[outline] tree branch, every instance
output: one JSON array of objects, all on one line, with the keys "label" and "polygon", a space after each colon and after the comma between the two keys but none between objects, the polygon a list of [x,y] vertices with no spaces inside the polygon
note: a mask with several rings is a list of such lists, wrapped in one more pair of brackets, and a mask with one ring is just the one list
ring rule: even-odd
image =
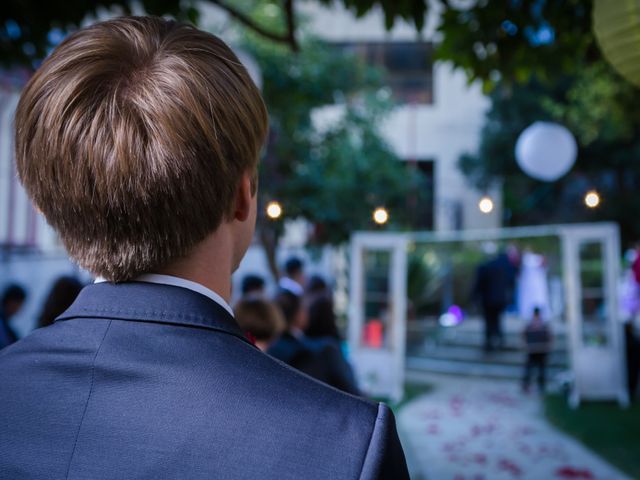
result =
[{"label": "tree branch", "polygon": [[223,0],[209,0],[209,1],[228,13],[232,17],[239,22],[256,33],[266,38],[279,43],[283,43],[289,45],[293,51],[298,51],[298,46],[295,35],[295,22],[294,15],[293,0],[285,0],[285,9],[287,25],[287,31],[285,34],[269,30],[260,25],[244,13],[232,6]]},{"label": "tree branch", "polygon": [[293,0],[285,0],[285,6],[284,4],[287,26],[287,34],[289,43],[294,51],[298,51],[298,46],[295,34],[296,28],[294,7]]}]

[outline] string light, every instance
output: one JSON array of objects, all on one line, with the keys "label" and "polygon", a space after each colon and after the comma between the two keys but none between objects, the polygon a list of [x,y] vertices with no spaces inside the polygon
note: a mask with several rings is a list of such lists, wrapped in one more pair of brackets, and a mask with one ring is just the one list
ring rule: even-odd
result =
[{"label": "string light", "polygon": [[281,217],[283,211],[282,207],[279,202],[275,201],[270,201],[272,202],[269,202],[266,208],[266,213],[269,218],[273,220],[276,220]]},{"label": "string light", "polygon": [[373,215],[373,219],[377,224],[381,225],[386,224],[389,218],[389,214],[387,210],[383,207],[379,207],[374,210]]},{"label": "string light", "polygon": [[494,208],[494,204],[493,200],[489,197],[487,196],[483,196],[480,200],[478,204],[478,207],[481,212],[485,214],[488,214],[492,212]]},{"label": "string light", "polygon": [[593,190],[588,192],[587,193],[584,198],[584,202],[587,207],[591,209],[597,208],[600,204],[601,200],[600,196],[597,191]]}]

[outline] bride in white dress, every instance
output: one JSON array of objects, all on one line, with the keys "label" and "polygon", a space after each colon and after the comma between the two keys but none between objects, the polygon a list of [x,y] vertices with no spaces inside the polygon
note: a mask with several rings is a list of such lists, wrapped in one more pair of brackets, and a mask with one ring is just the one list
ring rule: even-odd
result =
[{"label": "bride in white dress", "polygon": [[545,257],[528,250],[524,252],[521,261],[521,267],[518,285],[518,309],[520,317],[527,321],[531,319],[533,315],[534,308],[539,307],[543,319],[548,320],[550,316],[549,287],[547,277],[547,271]]}]

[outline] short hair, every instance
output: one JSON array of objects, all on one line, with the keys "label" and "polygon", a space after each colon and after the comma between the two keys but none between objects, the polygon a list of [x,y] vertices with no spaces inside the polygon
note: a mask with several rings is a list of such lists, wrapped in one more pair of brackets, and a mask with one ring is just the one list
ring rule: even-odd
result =
[{"label": "short hair", "polygon": [[307,285],[307,289],[308,293],[312,294],[317,293],[322,293],[326,292],[328,287],[327,283],[323,277],[319,275],[313,275],[309,280]]},{"label": "short hair", "polygon": [[295,320],[297,315],[303,307],[302,301],[301,297],[288,290],[281,289],[276,295],[274,300],[276,304],[280,309],[288,328],[291,327]]},{"label": "short hair", "polygon": [[300,273],[303,269],[303,265],[304,267],[303,261],[299,258],[294,256],[289,258],[285,263],[284,268],[287,275],[294,275]]},{"label": "short hair", "polygon": [[309,337],[329,337],[341,339],[336,323],[336,318],[332,300],[327,296],[321,295],[313,300],[308,307],[308,325],[305,334]]},{"label": "short hair", "polygon": [[540,316],[542,311],[540,307],[539,306],[535,306],[533,309],[533,316],[538,317]]},{"label": "short hair", "polygon": [[240,300],[236,305],[234,311],[236,320],[239,326],[245,331],[251,333],[256,340],[261,341],[271,341],[281,334],[285,327],[285,322],[281,313],[276,306],[267,300],[258,298]]},{"label": "short hair", "polygon": [[262,290],[265,286],[265,280],[261,276],[253,274],[249,274],[244,277],[241,284],[241,294],[246,295],[256,290]]},{"label": "short hair", "polygon": [[268,124],[266,109],[259,91],[236,56],[222,40],[193,26],[157,17],[122,17],[86,27],[68,36],[43,63],[25,87],[17,108],[15,145],[18,174],[33,201],[60,236],[71,257],[89,271],[111,281],[124,281],[157,269],[189,253],[193,247],[232,216],[237,188],[244,172],[255,175]]},{"label": "short hair", "polygon": [[17,284],[9,284],[4,290],[2,296],[2,306],[4,307],[10,302],[24,302],[26,298],[27,294],[25,289],[21,286]]}]

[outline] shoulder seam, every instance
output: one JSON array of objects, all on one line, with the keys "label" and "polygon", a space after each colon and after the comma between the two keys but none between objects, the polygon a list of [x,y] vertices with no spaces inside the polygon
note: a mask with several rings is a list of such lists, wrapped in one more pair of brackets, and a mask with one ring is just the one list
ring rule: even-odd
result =
[{"label": "shoulder seam", "polygon": [[83,412],[78,427],[76,434],[72,451],[70,457],[65,478],[68,480],[71,470],[73,460],[77,445],[78,440],[83,422],[88,408],[89,403],[93,390],[95,374],[95,366],[96,360],[111,325],[112,321],[110,319],[107,326],[93,358],[91,368],[91,379],[89,391]]},{"label": "shoulder seam", "polygon": [[380,402],[378,404],[378,410],[372,427],[364,457],[363,456],[362,463],[360,469],[360,473],[359,478],[362,479],[363,470],[371,448],[371,444],[378,422],[384,414],[383,411],[384,404]]}]

